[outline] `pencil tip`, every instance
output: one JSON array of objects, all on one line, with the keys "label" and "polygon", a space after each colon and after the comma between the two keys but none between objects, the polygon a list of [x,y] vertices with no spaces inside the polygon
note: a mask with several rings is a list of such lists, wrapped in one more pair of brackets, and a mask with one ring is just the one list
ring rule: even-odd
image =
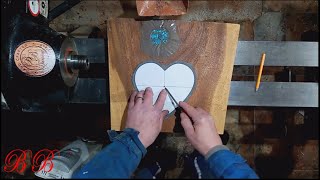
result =
[{"label": "pencil tip", "polygon": [[255,92],[257,92],[259,88],[257,88],[256,87]]}]

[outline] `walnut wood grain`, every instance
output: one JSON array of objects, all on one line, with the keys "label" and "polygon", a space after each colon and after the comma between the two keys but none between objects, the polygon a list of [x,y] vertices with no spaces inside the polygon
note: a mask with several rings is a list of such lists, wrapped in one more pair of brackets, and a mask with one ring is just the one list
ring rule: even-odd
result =
[{"label": "walnut wood grain", "polygon": [[[188,101],[191,105],[202,108],[210,112],[213,117],[219,133],[223,134],[230,87],[231,78],[238,39],[240,25],[236,24],[208,22],[190,22],[176,21],[177,31],[181,41],[179,49],[172,55],[166,58],[152,58],[140,49],[141,22],[130,19],[113,19],[108,21],[108,43],[109,65],[110,97],[111,119],[111,128],[117,130],[123,130],[126,116],[126,108],[128,99],[134,88],[131,81],[131,77],[136,66],[144,61],[153,60],[166,65],[178,60],[187,62],[193,65],[196,75],[196,86]],[[175,124],[173,114],[163,122],[162,132],[172,132]]]}]

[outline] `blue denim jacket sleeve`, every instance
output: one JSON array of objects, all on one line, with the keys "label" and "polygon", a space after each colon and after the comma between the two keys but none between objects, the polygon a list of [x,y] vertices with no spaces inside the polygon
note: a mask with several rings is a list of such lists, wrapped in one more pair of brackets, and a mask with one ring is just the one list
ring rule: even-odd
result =
[{"label": "blue denim jacket sleeve", "polygon": [[138,132],[130,128],[126,128],[122,133],[118,135],[115,131],[110,131],[108,132],[111,139],[112,143],[105,147],[94,157],[78,171],[73,174],[72,178],[130,178],[132,174],[136,169],[147,151],[138,138]]},{"label": "blue denim jacket sleeve", "polygon": [[207,159],[211,173],[216,177],[214,178],[251,178],[258,179],[258,177],[254,171],[250,167],[246,162],[240,155],[236,154],[231,151],[227,149],[222,149],[215,152],[211,155]]}]

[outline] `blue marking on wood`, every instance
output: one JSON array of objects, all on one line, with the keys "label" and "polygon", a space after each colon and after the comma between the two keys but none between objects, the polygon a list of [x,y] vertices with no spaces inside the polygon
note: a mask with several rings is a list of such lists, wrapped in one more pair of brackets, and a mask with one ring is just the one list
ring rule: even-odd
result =
[{"label": "blue marking on wood", "polygon": [[166,29],[162,28],[163,29],[156,29],[152,30],[152,32],[150,34],[150,39],[153,45],[160,45],[161,43],[165,43],[164,44],[168,42],[169,37],[169,33]]}]

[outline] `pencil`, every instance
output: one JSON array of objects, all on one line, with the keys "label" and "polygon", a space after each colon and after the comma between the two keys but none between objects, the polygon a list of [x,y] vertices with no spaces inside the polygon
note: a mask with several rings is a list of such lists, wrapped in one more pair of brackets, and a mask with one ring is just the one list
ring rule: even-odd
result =
[{"label": "pencil", "polygon": [[258,91],[260,84],[261,77],[264,64],[266,54],[264,52],[261,57],[261,59],[259,71],[258,78],[257,78],[255,91]]}]

